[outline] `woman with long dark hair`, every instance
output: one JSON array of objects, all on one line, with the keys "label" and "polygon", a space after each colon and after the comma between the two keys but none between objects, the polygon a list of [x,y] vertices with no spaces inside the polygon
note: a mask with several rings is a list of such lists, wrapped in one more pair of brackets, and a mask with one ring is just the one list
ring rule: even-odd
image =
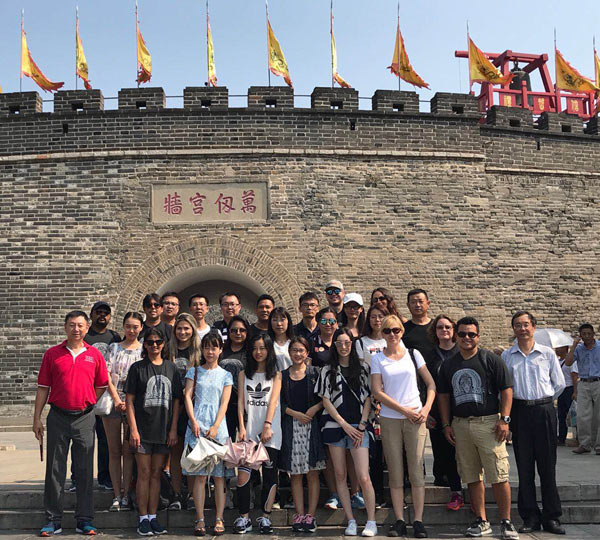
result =
[{"label": "woman with long dark hair", "polygon": [[282,307],[276,307],[270,312],[268,324],[269,326],[268,331],[269,335],[273,341],[274,348],[277,361],[277,366],[280,372],[291,366],[292,362],[289,352],[290,341],[294,335],[293,330],[293,324],[292,319],[288,311]]},{"label": "woman with long dark hair", "polygon": [[385,348],[386,343],[382,333],[382,324],[384,317],[389,314],[386,308],[376,305],[372,305],[367,312],[362,330],[361,337],[355,341],[355,345],[359,358],[370,366],[371,357]]},{"label": "woman with long dark hair", "polygon": [[[187,370],[184,395],[186,411],[190,420],[185,437],[185,444],[190,448],[194,447],[201,436],[212,439],[221,444],[225,444],[229,436],[226,423],[224,419],[231,393],[233,382],[231,374],[217,365],[223,349],[222,337],[214,330],[203,337],[201,343],[202,358],[200,365],[196,365]],[[225,503],[225,476],[232,475],[221,460],[210,472],[210,476],[214,479],[216,512],[214,534],[218,536],[225,532],[223,518]],[[208,473],[205,469],[193,472],[186,471],[186,475],[195,477],[193,484],[193,494],[196,512],[195,529],[195,536],[204,536],[206,532],[204,516],[205,490]]]},{"label": "woman with long dark hair", "polygon": [[[173,330],[173,336],[168,344],[167,353],[169,358],[176,366],[183,385],[187,371],[191,367],[199,365],[201,360],[200,339],[195,318],[187,313],[181,313],[176,318]],[[170,456],[170,471],[173,490],[173,495],[169,505],[169,510],[181,510],[185,501],[182,493],[183,483],[181,464],[181,458],[184,447],[184,439],[188,425],[188,416],[184,402],[180,408],[177,430],[178,439],[177,444],[171,447]],[[188,489],[192,491],[191,484]]]},{"label": "woman with long dark hair", "polygon": [[358,338],[361,334],[365,321],[365,316],[362,296],[357,293],[349,293],[344,296],[342,314],[342,326],[350,330],[354,339]]},{"label": "woman with long dark hair", "polygon": [[[433,469],[434,485],[441,486],[449,486],[451,493],[451,497],[447,505],[448,510],[458,511],[464,504],[461,480],[457,468],[455,453],[455,447],[448,442],[443,431],[436,398],[431,409],[428,421],[428,425],[434,460]],[[443,363],[457,352],[455,329],[455,323],[449,316],[442,314],[436,317],[428,329],[428,334],[434,345],[434,351],[425,360],[428,369],[436,383]]]},{"label": "woman with long dark hair", "polygon": [[386,309],[390,315],[396,315],[400,319],[402,323],[406,322],[407,320],[399,311],[391,291],[384,287],[377,287],[372,291],[370,305]]},{"label": "woman with long dark hair", "polygon": [[378,533],[375,518],[375,496],[369,473],[369,436],[366,430],[371,407],[371,397],[368,366],[360,360],[353,345],[353,336],[349,330],[343,328],[336,331],[333,336],[334,348],[332,348],[329,363],[321,372],[318,384],[318,393],[323,400],[325,424],[322,431],[323,442],[328,445],[334,467],[337,491],[348,522],[344,535],[353,536],[357,534],[357,525],[353,514],[347,482],[346,451],[350,450],[358,479],[364,495],[367,515],[367,523],[361,535],[366,536],[374,536]]},{"label": "woman with long dark hair", "polygon": [[333,309],[329,307],[325,307],[318,312],[316,318],[318,326],[318,334],[315,340],[311,342],[311,350],[310,352],[311,364],[316,367],[321,368],[326,365],[329,361],[331,349],[333,345],[333,336],[338,327],[337,315]]},{"label": "woman with long dark hair", "polygon": [[114,492],[114,498],[110,507],[109,511],[130,510],[130,504],[128,493],[133,474],[133,465],[134,459],[127,441],[129,435],[126,417],[125,384],[130,367],[142,357],[142,346],[138,340],[143,324],[143,316],[136,312],[128,312],[123,319],[124,340],[119,343],[114,343],[109,346],[106,356],[106,363],[108,374],[108,391],[113,399],[114,405],[113,411],[107,416],[102,417],[103,426],[105,430],[109,452],[109,469]]},{"label": "woman with long dark hair", "polygon": [[[238,376],[238,417],[239,425],[238,436],[239,440],[260,440],[266,447],[270,460],[262,466],[262,488],[261,497],[262,515],[257,520],[260,534],[269,534],[273,532],[270,516],[277,489],[277,462],[282,440],[279,398],[281,389],[281,373],[277,370],[277,366],[273,343],[268,334],[260,334],[252,337],[248,343],[248,354],[246,367]],[[234,532],[242,534],[252,531],[252,524],[248,516],[250,508],[250,484],[251,470],[246,467],[239,467],[237,492],[240,517],[234,522]],[[247,419],[243,418],[246,412]]]},{"label": "woman with long dark hair", "polygon": [[130,427],[130,445],[136,451],[137,474],[136,491],[139,516],[138,534],[145,536],[156,534],[164,534],[166,530],[155,517],[158,509],[160,489],[160,476],[169,453],[169,448],[177,443],[177,423],[182,392],[181,381],[175,364],[165,359],[165,337],[161,330],[151,326],[144,337],[142,360],[134,363],[130,368],[125,386],[128,423]]}]

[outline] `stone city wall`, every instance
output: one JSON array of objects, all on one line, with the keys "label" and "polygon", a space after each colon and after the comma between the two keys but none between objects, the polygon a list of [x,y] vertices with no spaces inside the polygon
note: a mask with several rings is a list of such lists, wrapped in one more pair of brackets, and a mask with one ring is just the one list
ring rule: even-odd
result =
[{"label": "stone city wall", "polygon": [[[599,304],[597,199],[600,174],[596,117],[585,125],[576,117],[546,113],[534,121],[527,111],[495,107],[482,119],[473,96],[436,93],[429,113],[420,112],[417,93],[378,90],[372,98],[372,110],[358,110],[358,94],[355,90],[315,88],[309,109],[293,108],[294,97],[288,88],[251,87],[246,108],[229,108],[227,88],[185,88],[183,109],[166,108],[162,88],[122,89],[117,110],[105,110],[100,90],[57,92],[52,113],[44,113],[37,92],[0,94],[0,177],[3,208],[0,217],[0,405],[30,404],[43,350],[62,339],[62,319],[67,310],[82,307],[87,311],[96,299],[106,299],[114,306],[113,327],[120,331],[120,319],[127,310],[140,309],[142,296],[149,291],[180,290],[218,277],[273,296],[297,318],[297,297],[305,290],[320,290],[329,277],[339,278],[347,289],[367,296],[376,285],[389,286],[402,307],[407,289],[421,286],[430,292],[433,314],[476,315],[482,322],[482,343],[488,346],[508,344],[510,312],[522,307],[533,310],[543,325],[574,329],[582,320],[596,322]],[[191,205],[189,193],[205,186],[204,213],[164,214],[165,190],[185,195],[180,204]],[[235,193],[232,205],[238,214],[215,214],[216,193]],[[240,214],[243,192],[255,191],[257,211]],[[215,304],[215,292],[206,291]]]}]

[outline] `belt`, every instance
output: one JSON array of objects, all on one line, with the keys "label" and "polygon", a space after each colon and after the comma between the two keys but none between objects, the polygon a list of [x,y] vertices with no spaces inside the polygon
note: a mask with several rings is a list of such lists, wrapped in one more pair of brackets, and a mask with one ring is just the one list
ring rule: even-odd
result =
[{"label": "belt", "polygon": [[528,400],[514,399],[514,403],[524,406],[532,406],[545,404],[552,403],[553,401],[553,397],[544,397],[546,398],[542,398],[533,400]]},{"label": "belt", "polygon": [[580,377],[579,382],[595,382],[600,381],[600,377],[589,377],[587,378],[581,378]]},{"label": "belt", "polygon": [[60,414],[73,418],[77,418],[85,415],[95,410],[93,405],[88,406],[85,410],[76,410],[74,411],[61,408],[53,404],[50,404],[51,409]]}]

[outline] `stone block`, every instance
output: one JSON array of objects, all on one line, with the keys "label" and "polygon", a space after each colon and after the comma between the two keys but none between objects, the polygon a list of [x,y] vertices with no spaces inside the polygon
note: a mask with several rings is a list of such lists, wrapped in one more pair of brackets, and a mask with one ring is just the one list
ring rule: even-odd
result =
[{"label": "stone block", "polygon": [[469,94],[445,93],[437,92],[431,100],[431,113],[441,115],[466,115],[479,116],[478,102],[477,97]]},{"label": "stone block", "polygon": [[0,117],[38,113],[42,113],[42,99],[38,92],[34,92],[0,93]]},{"label": "stone block", "polygon": [[315,87],[311,95],[311,108],[323,110],[338,110],[353,111],[358,110],[358,91],[352,88],[341,88]]},{"label": "stone block", "polygon": [[263,86],[251,86],[248,91],[248,108],[254,109],[287,108],[294,108],[294,96],[293,89],[286,86],[267,87]]},{"label": "stone block", "polygon": [[376,90],[372,97],[372,109],[377,111],[405,113],[412,114],[419,113],[419,97],[416,92],[408,91],[382,90]]},{"label": "stone block", "polygon": [[512,107],[494,106],[487,112],[486,123],[497,127],[510,128],[533,128],[533,121],[532,114],[530,110],[517,107]]},{"label": "stone block", "polygon": [[570,114],[563,113],[543,112],[538,119],[537,124],[538,129],[553,133],[576,134],[582,134],[584,130],[583,122],[579,116]]},{"label": "stone block", "polygon": [[228,89],[225,87],[186,87],[184,90],[184,109],[190,109],[195,110],[199,109],[210,110],[224,110],[228,108]]},{"label": "stone block", "polygon": [[65,114],[76,113],[88,111],[104,111],[104,98],[102,92],[96,88],[91,90],[78,90],[58,91],[54,96],[54,113]]},{"label": "stone block", "polygon": [[165,108],[166,102],[166,97],[163,88],[157,87],[149,87],[145,88],[130,88],[120,90],[118,94],[118,106],[119,110],[155,110]]}]

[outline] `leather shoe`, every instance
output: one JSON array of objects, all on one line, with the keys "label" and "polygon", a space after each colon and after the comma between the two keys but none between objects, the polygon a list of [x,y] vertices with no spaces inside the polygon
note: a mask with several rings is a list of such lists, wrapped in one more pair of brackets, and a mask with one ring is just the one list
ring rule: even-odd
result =
[{"label": "leather shoe", "polygon": [[526,534],[541,530],[541,526],[539,520],[533,519],[528,519],[524,521],[523,525],[519,528],[518,532]]},{"label": "leather shoe", "polygon": [[581,455],[582,454],[586,453],[590,453],[591,450],[584,447],[580,445],[580,446],[573,450],[572,451],[573,453]]},{"label": "leather shoe", "polygon": [[561,526],[560,521],[554,519],[546,521],[548,522],[543,523],[543,527],[544,531],[554,534],[561,535],[565,535],[565,529]]}]

